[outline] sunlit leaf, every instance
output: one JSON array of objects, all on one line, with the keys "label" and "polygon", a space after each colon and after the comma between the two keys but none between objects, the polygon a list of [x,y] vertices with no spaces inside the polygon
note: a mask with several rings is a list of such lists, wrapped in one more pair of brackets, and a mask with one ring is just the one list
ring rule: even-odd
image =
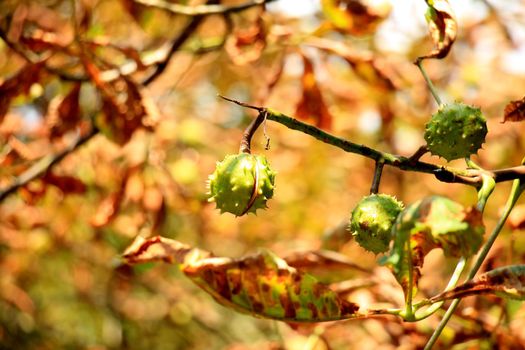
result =
[{"label": "sunlit leaf", "polygon": [[87,187],[82,181],[75,177],[66,175],[58,175],[53,172],[49,172],[43,177],[43,181],[47,184],[52,185],[58,188],[65,194],[81,194],[86,191]]},{"label": "sunlit leaf", "polygon": [[332,123],[332,117],[325,103],[320,89],[317,83],[314,71],[313,63],[305,56],[303,55],[304,70],[301,79],[303,90],[302,96],[296,108],[295,116],[299,119],[311,122],[317,126],[325,129],[330,130]]},{"label": "sunlit leaf", "polygon": [[81,119],[79,103],[80,89],[81,85],[77,83],[73,87],[69,93],[61,100],[57,101],[56,106],[52,103],[46,116],[47,122],[51,129],[49,135],[53,138],[59,137],[63,135],[67,132],[74,129],[78,124]]},{"label": "sunlit leaf", "polygon": [[507,298],[525,300],[525,265],[512,265],[498,268],[482,274],[473,280],[465,283],[431,298],[433,302],[450,299],[460,298],[473,295],[484,294],[494,295]]},{"label": "sunlit leaf", "polygon": [[323,12],[332,25],[339,30],[355,35],[363,35],[373,33],[379,23],[388,16],[391,10],[391,5],[389,1],[351,0],[321,0]]},{"label": "sunlit leaf", "polygon": [[98,228],[102,227],[110,223],[116,217],[121,206],[124,195],[127,182],[130,176],[130,171],[126,171],[124,174],[116,191],[113,192],[104,198],[100,203],[94,215],[90,218],[90,223],[93,227]]},{"label": "sunlit leaf", "polygon": [[196,284],[216,299],[219,303],[243,313],[248,313],[255,316],[293,322],[318,322],[351,318],[357,316],[359,306],[345,300],[314,277],[289,266],[286,261],[265,250],[257,254],[235,259],[229,258],[213,257],[205,252],[166,238],[155,237],[147,240],[140,238],[124,253],[124,260],[130,264],[141,262],[158,260],[179,263],[182,271]]},{"label": "sunlit leaf", "polygon": [[434,49],[429,54],[419,57],[419,59],[434,58],[438,58],[440,59],[446,57],[452,46],[457,36],[457,25],[454,13],[448,1],[446,0],[427,0],[428,8],[427,12],[425,16],[428,24],[432,40],[434,44]]},{"label": "sunlit leaf", "polygon": [[[7,35],[8,40],[12,42],[22,42],[36,51],[54,46],[64,47],[71,43],[74,37],[74,33],[70,21],[63,18],[55,11],[36,1],[30,2],[21,2],[14,11]],[[29,23],[30,25],[36,27],[29,31],[23,31]],[[27,32],[32,34],[26,37]]]},{"label": "sunlit leaf", "polygon": [[394,243],[390,253],[381,261],[391,269],[397,280],[403,288],[405,295],[412,289],[412,295],[416,294],[418,281],[421,274],[420,269],[423,265],[425,256],[433,249],[442,248],[446,256],[468,257],[476,253],[482,242],[484,230],[481,220],[481,214],[474,209],[469,208],[465,209],[462,205],[444,197],[438,196],[431,196],[415,203],[406,208],[399,216],[394,231]]},{"label": "sunlit leaf", "polygon": [[142,102],[142,94],[137,84],[127,77],[121,75],[118,79],[110,83],[105,82],[102,78],[100,69],[91,61],[84,57],[83,61],[86,71],[89,75],[101,94],[103,103],[103,113],[99,115],[96,121],[99,128],[107,137],[121,145],[127,143],[131,138],[135,131],[141,128],[150,128],[151,124],[147,123],[147,112]]},{"label": "sunlit leaf", "polygon": [[37,64],[30,64],[25,66],[15,75],[5,80],[0,79],[0,124],[9,108],[12,99],[20,94],[27,94],[32,85],[40,79],[44,62],[41,62]]},{"label": "sunlit leaf", "polygon": [[238,65],[242,65],[258,60],[266,46],[266,35],[262,18],[261,16],[259,19],[248,28],[235,30],[227,39],[225,45],[225,49],[234,63]]},{"label": "sunlit leaf", "polygon": [[373,87],[388,91],[397,90],[397,85],[395,81],[394,72],[387,62],[375,56],[372,52],[368,51],[356,50],[352,48],[345,43],[328,39],[314,38],[310,38],[307,43],[309,45],[341,57],[347,61],[358,77]]},{"label": "sunlit leaf", "polygon": [[509,102],[506,106],[504,110],[504,117],[502,122],[504,123],[508,121],[514,122],[518,122],[524,120],[525,118],[525,95],[521,100],[517,100]]}]

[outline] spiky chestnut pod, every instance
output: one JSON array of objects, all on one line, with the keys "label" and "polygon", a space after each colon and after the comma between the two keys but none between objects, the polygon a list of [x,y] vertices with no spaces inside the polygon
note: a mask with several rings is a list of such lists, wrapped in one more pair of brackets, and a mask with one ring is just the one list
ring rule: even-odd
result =
[{"label": "spiky chestnut pod", "polygon": [[218,162],[214,173],[209,176],[209,201],[215,201],[217,208],[222,212],[228,212],[237,216],[241,216],[249,212],[255,213],[257,209],[266,208],[266,203],[273,195],[275,177],[276,173],[270,169],[268,161],[264,156],[245,153],[231,155],[227,155],[222,162]]},{"label": "spiky chestnut pod", "polygon": [[391,231],[398,215],[403,210],[403,205],[392,196],[384,194],[374,194],[362,198],[352,212],[349,228],[358,244],[365,249],[376,254],[387,251],[392,237]]},{"label": "spiky chestnut pod", "polygon": [[488,130],[485,117],[482,114],[480,109],[461,103],[455,103],[442,106],[432,117],[425,129],[424,138],[431,153],[444,158],[448,161],[469,156],[476,153],[484,142]]}]

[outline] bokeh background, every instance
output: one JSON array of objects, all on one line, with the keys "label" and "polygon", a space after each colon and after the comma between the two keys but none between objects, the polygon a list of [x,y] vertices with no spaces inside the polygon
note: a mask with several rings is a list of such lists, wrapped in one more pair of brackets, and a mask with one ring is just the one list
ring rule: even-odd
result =
[{"label": "bokeh background", "polygon": [[[335,1],[336,5],[347,9],[355,24],[337,28],[324,2],[280,0],[232,14],[207,16],[171,57],[165,71],[151,84],[141,86],[158,60],[192,18],[176,14],[131,0],[55,0],[27,1],[5,0],[0,2],[0,56],[1,108],[6,110],[0,121],[0,188],[6,188],[35,164],[65,148],[94,123],[102,131],[71,152],[48,172],[0,201],[0,349],[282,349],[421,348],[438,323],[438,316],[413,325],[388,318],[299,326],[258,319],[223,308],[183,276],[176,266],[158,263],[129,267],[119,265],[119,257],[136,236],[162,235],[225,256],[238,257],[265,247],[282,256],[297,250],[332,249],[343,254],[371,271],[348,297],[366,306],[387,295],[392,305],[402,301],[401,291],[386,268],[377,266],[377,257],[356,245],[346,227],[353,206],[369,191],[375,164],[359,155],[349,154],[268,120],[263,130],[271,140],[268,151],[262,127],[254,137],[252,152],[266,155],[277,174],[275,195],[266,211],[240,218],[218,212],[207,200],[205,183],[216,162],[237,151],[242,133],[255,114],[218,98],[217,94],[269,107],[318,125],[339,136],[384,151],[409,156],[424,144],[423,127],[437,107],[413,61],[432,49],[425,18],[425,1]],[[450,1],[458,19],[458,38],[446,60],[425,60],[425,66],[445,102],[461,101],[481,107],[489,123],[487,142],[474,159],[484,168],[493,169],[519,165],[525,153],[524,127],[519,123],[501,123],[504,107],[511,101],[523,98],[525,87],[525,4],[521,1]],[[524,348],[525,309],[520,302],[505,302],[496,298],[469,298],[444,332],[442,348]],[[475,190],[464,185],[439,183],[432,175],[404,172],[386,166],[380,189],[408,204],[430,194],[446,195],[467,206],[476,201]],[[115,122],[122,116],[106,107],[96,77],[136,62],[139,55],[146,67],[122,73],[138,85],[137,91],[128,86],[127,95],[146,108],[145,118],[137,125]],[[525,261],[525,243],[519,228],[524,212],[518,207],[487,261],[486,268]],[[420,295],[432,295],[443,289],[455,263],[434,250],[425,261]],[[511,186],[502,182],[489,201],[484,223],[491,230]],[[63,100],[78,88],[78,107],[68,122]],[[19,74],[28,70],[28,52],[40,59],[50,56],[37,74]],[[99,70],[80,83],[73,78],[86,73],[89,59]],[[425,154],[422,160],[443,165],[444,160]],[[351,10],[360,3],[365,13]],[[328,281],[350,277],[330,275]],[[7,85],[14,78],[19,90]],[[463,160],[450,165],[464,168]],[[178,2],[194,6],[198,1]]]}]

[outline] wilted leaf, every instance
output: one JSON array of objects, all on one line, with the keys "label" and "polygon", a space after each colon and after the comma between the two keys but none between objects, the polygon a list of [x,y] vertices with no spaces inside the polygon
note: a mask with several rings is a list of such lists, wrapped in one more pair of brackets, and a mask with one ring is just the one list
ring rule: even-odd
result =
[{"label": "wilted leaf", "polygon": [[113,193],[101,201],[96,212],[91,219],[90,222],[93,227],[98,228],[102,227],[108,224],[117,214],[120,207],[120,199],[117,193]]},{"label": "wilted leaf", "polygon": [[5,115],[9,108],[12,99],[22,93],[27,94],[31,86],[40,79],[42,68],[45,62],[40,62],[37,64],[30,64],[24,67],[15,75],[10,78],[2,81],[0,78],[0,123],[2,122]]},{"label": "wilted leaf", "polygon": [[158,237],[146,240],[139,237],[124,254],[125,262],[132,264],[140,262],[159,260],[179,263],[184,274],[200,287],[211,295],[220,303],[241,312],[261,317],[293,322],[318,322],[345,319],[358,316],[358,306],[341,298],[325,285],[318,282],[313,276],[301,272],[290,266],[282,259],[267,251],[237,259],[212,257],[207,253],[172,240]]},{"label": "wilted leaf", "polygon": [[509,102],[506,106],[504,110],[504,117],[502,123],[504,123],[508,121],[517,122],[521,121],[525,119],[525,95],[521,100],[517,100]]},{"label": "wilted leaf", "polygon": [[457,25],[455,17],[451,7],[447,0],[427,0],[428,8],[427,12],[425,16],[428,24],[430,33],[435,47],[429,54],[419,57],[419,59],[434,58],[438,58],[440,59],[446,57],[452,46],[456,38],[457,32]]},{"label": "wilted leaf", "polygon": [[482,243],[484,229],[481,213],[474,208],[464,208],[462,205],[447,198],[436,196],[425,199],[421,203],[422,216],[419,220],[429,227],[433,238],[435,242],[444,252],[445,256],[462,257],[467,257],[471,256],[477,252]]},{"label": "wilted leaf", "polygon": [[[7,35],[9,42],[24,42],[27,40],[30,45],[33,40],[38,42],[42,45],[50,44],[64,47],[70,44],[74,37],[73,29],[70,22],[59,16],[57,12],[37,2],[31,2],[27,3],[20,3],[14,11]],[[31,28],[30,32],[32,36],[24,37],[24,29],[26,22],[37,28]]]},{"label": "wilted leaf", "polygon": [[149,129],[151,126],[144,122],[147,119],[146,110],[142,102],[142,95],[137,84],[132,81],[127,77],[121,75],[118,79],[109,83],[102,80],[100,71],[96,65],[84,57],[83,62],[87,72],[101,93],[103,104],[103,113],[96,120],[97,126],[107,137],[121,145],[127,143],[137,129],[144,128]]},{"label": "wilted leaf", "polygon": [[444,292],[430,299],[433,302],[481,294],[489,294],[514,299],[525,300],[525,265],[515,265],[498,268],[480,275],[476,278],[452,289]]},{"label": "wilted leaf", "polygon": [[313,46],[317,48],[339,56],[346,60],[353,69],[358,77],[372,86],[388,91],[397,90],[397,84],[395,83],[394,70],[390,66],[372,53],[368,51],[358,51],[350,47],[344,43],[328,39],[312,38],[307,41],[309,46]]},{"label": "wilted leaf", "polygon": [[95,214],[91,218],[90,222],[93,227],[98,228],[102,227],[110,223],[117,215],[121,205],[125,191],[126,185],[130,175],[130,171],[128,169],[123,175],[118,189],[103,199],[100,203]]},{"label": "wilted leaf", "polygon": [[52,185],[58,188],[65,194],[81,194],[85,192],[87,187],[82,181],[77,178],[72,176],[62,175],[57,175],[50,171],[43,176],[43,181],[47,184]]},{"label": "wilted leaf", "polygon": [[[73,130],[78,124],[81,118],[80,114],[79,99],[81,85],[76,83],[71,90],[63,99],[56,102],[54,101],[51,103],[47,117],[47,124],[51,127],[50,134],[52,138],[60,137],[69,131]],[[56,106],[52,103],[55,102]]]},{"label": "wilted leaf", "polygon": [[234,63],[238,65],[242,65],[258,60],[266,46],[266,35],[262,18],[260,17],[250,28],[242,30],[237,30],[230,34],[225,44],[225,49]]},{"label": "wilted leaf", "polygon": [[298,104],[296,109],[295,116],[299,119],[312,122],[318,127],[330,130],[332,123],[332,117],[325,103],[319,87],[317,84],[312,62],[307,57],[303,55],[304,71],[301,80],[303,89],[303,93],[301,99]]},{"label": "wilted leaf", "polygon": [[325,269],[329,270],[338,269],[354,269],[361,272],[371,273],[370,271],[360,266],[351,260],[345,255],[340,254],[336,252],[325,250],[320,250],[318,251],[296,252],[283,258],[289,266],[302,270],[307,269]]},{"label": "wilted leaf", "polygon": [[322,0],[322,8],[323,12],[333,26],[342,31],[355,35],[363,35],[373,33],[380,22],[387,17],[391,10],[390,1],[351,0]]},{"label": "wilted leaf", "polygon": [[382,263],[390,268],[403,289],[406,295],[412,286],[412,296],[417,292],[417,285],[420,275],[420,269],[423,265],[425,256],[434,248],[442,248],[446,256],[462,257],[468,257],[476,253],[482,242],[484,230],[481,220],[481,214],[474,209],[464,209],[462,205],[444,197],[436,196],[431,196],[415,203],[406,208],[398,217],[394,231],[394,244],[388,256],[383,259]]},{"label": "wilted leaf", "polygon": [[131,16],[136,22],[140,22],[142,18],[143,13],[146,7],[145,6],[140,4],[133,0],[121,0],[122,5],[126,12],[128,12]]}]

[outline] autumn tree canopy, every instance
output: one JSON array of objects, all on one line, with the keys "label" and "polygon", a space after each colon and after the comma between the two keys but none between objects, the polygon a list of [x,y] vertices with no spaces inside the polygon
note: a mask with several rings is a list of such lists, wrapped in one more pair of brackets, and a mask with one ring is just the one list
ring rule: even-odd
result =
[{"label": "autumn tree canopy", "polygon": [[520,196],[525,188],[525,127],[525,6],[522,1],[372,0],[217,0],[195,1],[157,0],[2,0],[0,12],[0,349],[341,349],[366,348],[403,349],[525,348],[525,309],[520,301],[525,299],[525,210]]}]

